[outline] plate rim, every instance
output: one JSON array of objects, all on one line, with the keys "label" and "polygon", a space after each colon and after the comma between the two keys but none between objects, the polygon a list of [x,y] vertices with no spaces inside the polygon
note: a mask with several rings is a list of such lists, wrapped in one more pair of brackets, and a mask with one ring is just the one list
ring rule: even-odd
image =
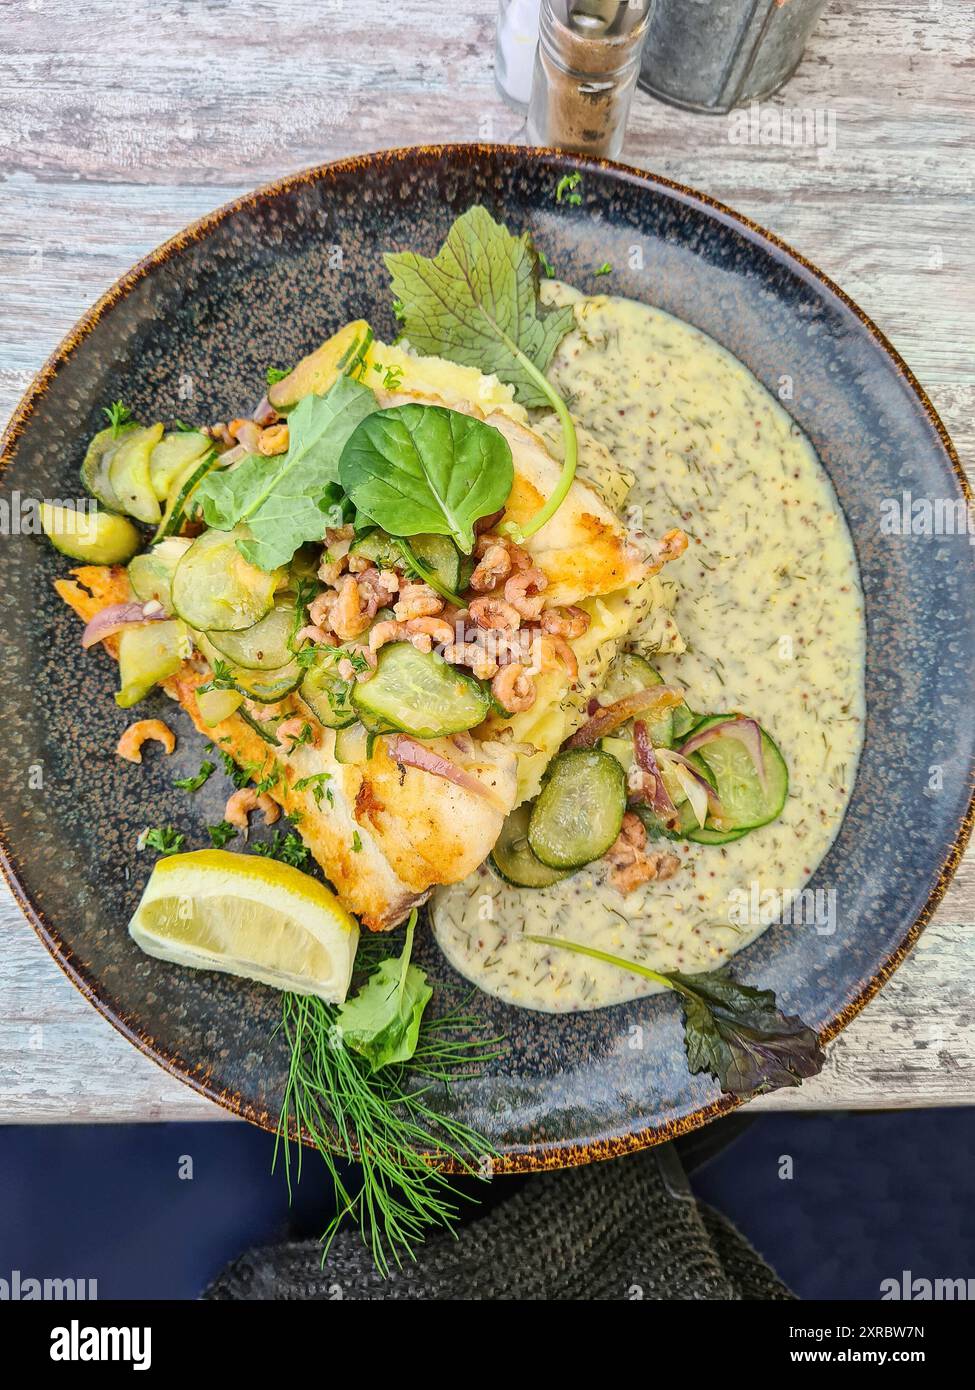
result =
[{"label": "plate rim", "polygon": [[[4,472],[39,400],[65,363],[99,323],[106,311],[127,297],[138,284],[182,249],[201,240],[232,215],[297,188],[380,165],[422,160],[463,159],[476,165],[478,155],[531,162],[539,159],[570,172],[588,170],[613,174],[640,188],[661,189],[692,206],[698,206],[727,226],[747,232],[747,240],[764,246],[776,259],[800,268],[855,316],[885,354],[920,404],[946,452],[966,501],[971,505],[974,495],[956,449],[927,392],[887,336],[841,287],[809,259],[776,234],[708,194],[658,174],[624,163],[539,146],[477,142],[396,146],[307,167],[261,185],[201,215],[139,259],[97,298],[56,346],[25,388],[0,437],[0,476]],[[85,999],[129,1042],[161,1068],[218,1106],[272,1133],[277,1131],[277,1120],[236,1093],[210,1084],[207,1068],[167,1052],[135,1027],[125,1012],[101,997],[86,971],[22,886],[7,840],[7,825],[0,811],[0,870],[15,902],[50,955]],[[495,1174],[532,1172],[573,1167],[633,1153],[685,1135],[745,1104],[743,1098],[726,1095],[683,1116],[608,1139],[536,1146],[497,1156],[492,1167]],[[913,948],[943,898],[966,849],[975,821],[975,778],[968,805],[951,842],[947,845],[930,893],[907,932],[856,995],[818,1031],[823,1046],[836,1037],[880,991]]]}]

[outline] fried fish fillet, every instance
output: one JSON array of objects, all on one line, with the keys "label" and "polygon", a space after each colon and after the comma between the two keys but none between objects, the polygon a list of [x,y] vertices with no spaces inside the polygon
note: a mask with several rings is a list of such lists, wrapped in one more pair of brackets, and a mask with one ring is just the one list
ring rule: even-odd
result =
[{"label": "fried fish fillet", "polygon": [[[255,768],[254,780],[261,780],[275,763],[283,772],[269,793],[286,814],[300,813],[296,829],[347,906],[373,931],[393,928],[438,885],[461,880],[487,857],[514,802],[517,776],[515,755],[496,742],[432,740],[428,744],[482,785],[482,794],[414,768],[400,766],[389,757],[383,740],[378,740],[371,758],[361,765],[342,764],[334,758],[334,731],[321,728],[318,746],[302,745],[291,752],[272,748],[237,714],[208,728],[200,717],[194,691],[210,675],[202,662],[188,661],[162,685],[165,692],[182,707],[202,734],[244,766]],[[133,598],[124,568],[88,566],[72,570],[72,578],[55,581],[58,594],[86,623],[102,608]],[[291,696],[288,706],[311,722],[307,709]],[[109,638],[103,644],[117,657],[117,639]],[[295,784],[306,778],[316,779],[300,791]]]}]

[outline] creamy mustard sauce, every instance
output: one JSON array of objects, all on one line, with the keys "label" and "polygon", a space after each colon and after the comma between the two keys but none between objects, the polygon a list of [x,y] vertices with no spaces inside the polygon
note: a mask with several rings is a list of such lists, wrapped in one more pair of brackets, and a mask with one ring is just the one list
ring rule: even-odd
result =
[{"label": "creamy mustard sauce", "polygon": [[[690,707],[701,712],[743,711],[757,718],[777,741],[790,771],[790,792],[780,819],[723,846],[660,841],[682,859],[678,874],[667,882],[651,882],[624,898],[608,881],[605,863],[593,863],[550,889],[510,888],[486,865],[465,881],[439,891],[433,906],[435,936],[451,964],[483,990],[522,1007],[555,1012],[598,1008],[654,992],[658,986],[610,965],[524,940],[524,933],[562,936],[667,972],[712,970],[759,935],[775,917],[776,897],[802,888],[836,836],[852,787],[862,738],[864,638],[862,598],[852,543],[834,492],[810,444],[791,418],[740,362],[701,332],[663,312],[621,298],[583,296],[555,282],[545,287],[547,299],[575,303],[578,328],[564,339],[549,373],[578,421],[636,481],[622,509],[629,524],[654,536],[679,525],[691,538],[687,553],[664,572],[680,586],[674,616],[687,650],[650,657],[665,680],[685,687]],[[808,916],[797,931],[816,931]]]}]

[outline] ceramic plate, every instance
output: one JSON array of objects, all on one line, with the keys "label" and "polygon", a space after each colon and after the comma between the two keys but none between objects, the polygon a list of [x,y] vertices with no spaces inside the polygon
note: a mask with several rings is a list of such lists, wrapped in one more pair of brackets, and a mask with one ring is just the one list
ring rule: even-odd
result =
[{"label": "ceramic plate", "polygon": [[[289,365],[346,320],[364,316],[387,339],[395,330],[381,251],[408,248],[433,254],[456,215],[478,200],[513,228],[531,227],[566,280],[583,285],[593,265],[614,264],[613,291],[658,305],[708,333],[743,361],[771,392],[787,373],[797,384],[790,410],[827,468],[853,534],[865,592],[868,634],[866,740],[855,788],[842,830],[813,882],[836,888],[840,919],[833,936],[773,927],[736,960],[742,977],[773,988],[786,1012],[800,1014],[830,1039],[871,998],[910,949],[943,891],[968,835],[975,724],[968,715],[975,681],[975,553],[966,536],[884,536],[878,506],[883,497],[963,499],[968,489],[951,445],[926,396],[889,343],[834,284],[769,234],[697,193],[624,167],[514,147],[457,146],[396,151],[339,162],[285,179],[205,217],[134,267],[78,324],[33,383],[8,429],[3,456],[3,495],[19,516],[26,498],[75,497],[83,441],[101,425],[100,408],[119,396],[143,418],[227,419],[255,397],[267,365]],[[226,788],[217,776],[193,799],[172,788],[173,777],[197,771],[201,746],[186,718],[160,694],[151,702],[181,733],[177,756],[135,770],[111,752],[128,717],[114,706],[115,664],[102,655],[82,656],[77,621],[52,593],[51,580],[68,566],[42,539],[4,536],[4,673],[0,704],[3,854],[13,890],[43,941],[96,1007],[135,1044],[197,1090],[258,1123],[274,1127],[286,1057],[272,1033],[280,1012],[276,994],[227,976],[176,969],[141,955],[125,930],[152,862],[134,846],[144,825],[176,822],[194,847],[206,842],[204,825],[220,819]],[[688,1076],[674,1000],[661,996],[574,1017],[530,1014],[480,996],[477,1005],[490,1026],[511,1040],[506,1059],[454,1090],[450,1105],[497,1144],[509,1169],[557,1166],[628,1151],[694,1128],[732,1107],[708,1078]],[[420,960],[451,991],[459,985],[427,933]],[[579,206],[555,205],[558,178],[577,168],[584,174]],[[643,269],[629,270],[628,248],[643,246]],[[634,1023],[643,1027],[643,1050],[627,1046]]]}]

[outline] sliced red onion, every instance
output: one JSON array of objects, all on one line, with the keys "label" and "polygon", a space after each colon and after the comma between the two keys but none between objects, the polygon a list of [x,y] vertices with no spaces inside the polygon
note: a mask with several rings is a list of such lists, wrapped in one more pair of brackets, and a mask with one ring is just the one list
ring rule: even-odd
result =
[{"label": "sliced red onion", "polygon": [[427,745],[405,734],[387,736],[387,749],[391,758],[398,763],[421,770],[449,781],[461,788],[482,796],[491,801],[495,800],[492,791],[476,778]]},{"label": "sliced red onion", "polygon": [[687,755],[720,738],[725,737],[737,738],[744,744],[751,758],[763,792],[767,791],[766,771],[762,743],[762,731],[756,720],[745,717],[739,717],[722,721],[690,737],[681,748],[681,753]]},{"label": "sliced red onion", "polygon": [[636,761],[645,774],[641,797],[651,808],[658,815],[667,823],[672,822],[678,815],[677,809],[666,789],[645,722],[639,720],[634,722],[634,746]]},{"label": "sliced red onion", "polygon": [[681,703],[684,697],[683,693],[666,686],[659,685],[628,694],[612,704],[599,708],[594,715],[574,733],[564,746],[568,748],[588,748],[632,718],[639,716],[653,722],[667,710]]},{"label": "sliced red onion", "polygon": [[682,753],[671,750],[659,750],[662,759],[671,763],[690,800],[701,825],[705,823],[699,814],[699,807],[703,807],[706,815],[709,811],[713,820],[719,819],[723,813],[723,807],[715,790],[695,766]]},{"label": "sliced red onion", "polygon": [[158,600],[153,599],[143,603],[131,602],[107,606],[98,612],[87,624],[82,635],[82,646],[86,649],[130,625],[153,621],[166,620],[167,614]]}]

